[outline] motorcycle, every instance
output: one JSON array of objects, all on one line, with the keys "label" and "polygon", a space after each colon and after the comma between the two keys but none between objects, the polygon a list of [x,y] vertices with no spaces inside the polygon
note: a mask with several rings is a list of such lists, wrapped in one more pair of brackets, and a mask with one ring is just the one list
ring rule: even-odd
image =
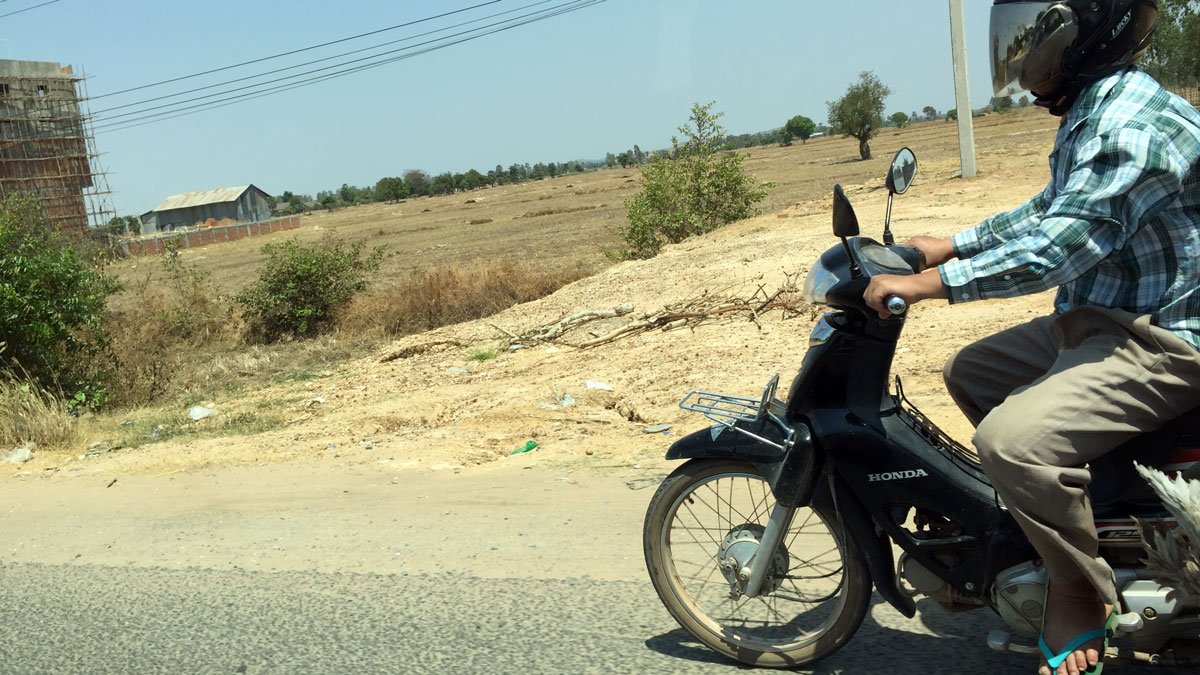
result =
[{"label": "motorcycle", "polygon": [[[1037,555],[997,496],[973,452],[951,439],[907,399],[898,376],[889,388],[889,371],[906,319],[906,303],[896,296],[888,299],[889,318],[881,319],[862,299],[873,274],[915,274],[925,268],[920,250],[895,244],[890,225],[893,197],[907,191],[916,175],[916,156],[906,147],[897,153],[887,175],[888,198],[882,244],[860,235],[857,217],[841,186],[834,187],[833,229],[840,242],[824,252],[809,272],[802,291],[807,302],[830,308],[813,327],[802,365],[783,401],[777,395],[779,376],[773,376],[757,399],[693,390],[679,406],[703,414],[715,424],[675,441],[665,457],[686,461],[662,481],[648,507],[642,536],[647,569],[660,599],[677,622],[705,646],[748,665],[785,668],[809,665],[834,653],[851,639],[864,618],[873,589],[908,619],[916,615],[916,596],[927,596],[952,611],[991,609],[1011,630],[993,630],[986,639],[991,648],[1035,654],[1049,578]],[[1135,438],[1093,464],[1090,490],[1101,554],[1114,570],[1120,597],[1119,622],[1109,656],[1170,665],[1200,664],[1200,609],[1153,580],[1143,564],[1138,523],[1175,525],[1162,503],[1131,467],[1134,461],[1191,478],[1200,477],[1200,412],[1199,408],[1153,433]]]}]

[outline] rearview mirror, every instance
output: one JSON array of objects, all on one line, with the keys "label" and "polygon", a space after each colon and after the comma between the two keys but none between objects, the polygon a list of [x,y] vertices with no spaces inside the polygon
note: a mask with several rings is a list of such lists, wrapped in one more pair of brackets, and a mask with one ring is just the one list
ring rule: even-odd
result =
[{"label": "rearview mirror", "polygon": [[909,189],[917,173],[917,161],[914,153],[906,147],[898,151],[893,160],[886,180],[887,188],[891,194],[903,194]]},{"label": "rearview mirror", "polygon": [[833,229],[836,236],[843,238],[858,236],[860,231],[856,215],[850,202],[839,184],[834,186],[833,211]]}]

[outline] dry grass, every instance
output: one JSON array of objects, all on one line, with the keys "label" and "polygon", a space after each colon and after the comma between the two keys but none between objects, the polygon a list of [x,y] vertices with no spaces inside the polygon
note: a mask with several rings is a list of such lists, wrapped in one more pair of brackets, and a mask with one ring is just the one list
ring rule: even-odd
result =
[{"label": "dry grass", "polygon": [[583,264],[566,267],[545,269],[538,265],[503,260],[466,266],[437,267],[413,273],[404,281],[394,286],[357,299],[338,321],[339,330],[345,333],[392,337],[419,332],[442,326],[490,316],[512,306],[546,296],[567,284],[590,275],[594,270]]},{"label": "dry grass", "polygon": [[83,439],[76,419],[67,414],[63,401],[56,396],[29,386],[0,381],[0,448],[6,449],[32,442],[43,448],[65,448],[79,445]]},{"label": "dry grass", "polygon": [[[317,241],[331,229],[347,240],[387,246],[389,255],[381,271],[383,278],[400,278],[432,266],[468,265],[477,260],[536,259],[551,267],[566,267],[580,262],[596,269],[612,264],[603,253],[620,247],[616,228],[625,223],[624,201],[642,188],[639,169],[612,168],[581,174],[481,189],[470,193],[418,198],[392,204],[382,203],[303,215],[299,230],[231,242],[183,252],[184,259],[210,273],[220,292],[231,294],[250,284],[258,267],[262,244],[295,237],[304,242]],[[835,181],[848,185],[878,182],[893,152],[906,144],[916,151],[923,167],[958,158],[956,125],[948,122],[927,122],[900,129],[886,129],[871,143],[877,159],[858,162],[857,140],[828,137],[786,147],[757,147],[745,151],[751,156],[744,166],[759,179],[777,183],[761,207],[766,214],[794,208],[798,203],[827,199]],[[1054,120],[1042,110],[1033,108],[976,118],[976,136],[982,155],[1009,151],[1010,141],[1054,126]],[[145,259],[118,261],[114,272],[126,280],[146,267]],[[521,217],[531,212],[547,212],[537,217]],[[664,143],[673,129],[664,129]],[[603,207],[596,196],[603,192]]]}]

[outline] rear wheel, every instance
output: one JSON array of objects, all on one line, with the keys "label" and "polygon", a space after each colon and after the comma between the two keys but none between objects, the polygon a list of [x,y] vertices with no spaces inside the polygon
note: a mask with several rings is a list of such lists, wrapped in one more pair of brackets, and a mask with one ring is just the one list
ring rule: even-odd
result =
[{"label": "rear wheel", "polygon": [[747,598],[735,568],[755,552],[776,501],[762,474],[749,463],[725,460],[690,460],[665,479],[650,502],[644,525],[643,542],[648,570],[660,599],[678,623],[705,645],[739,661],[756,666],[794,667],[812,663],[836,651],[854,634],[865,616],[872,587],[863,555],[852,540],[844,540],[835,514],[807,507],[798,509],[773,556],[759,597]]}]

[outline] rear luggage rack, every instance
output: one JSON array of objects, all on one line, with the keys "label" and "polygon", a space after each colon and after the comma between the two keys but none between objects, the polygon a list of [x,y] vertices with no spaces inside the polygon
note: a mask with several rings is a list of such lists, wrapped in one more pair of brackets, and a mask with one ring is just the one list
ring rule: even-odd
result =
[{"label": "rear luggage rack", "polygon": [[[761,398],[755,399],[705,391],[692,391],[678,404],[682,409],[699,413],[721,426],[751,437],[761,442],[785,451],[792,447],[796,431],[781,419],[787,409],[785,403],[774,397],[778,387],[779,375],[777,374],[765,385]],[[783,431],[785,440],[783,445],[736,425],[738,423],[760,423],[765,421],[774,424]]]}]

